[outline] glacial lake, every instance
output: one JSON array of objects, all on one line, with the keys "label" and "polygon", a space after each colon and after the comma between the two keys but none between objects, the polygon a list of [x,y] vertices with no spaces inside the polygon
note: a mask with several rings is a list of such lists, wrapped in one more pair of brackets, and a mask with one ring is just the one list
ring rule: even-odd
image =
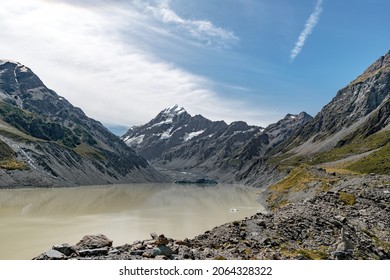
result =
[{"label": "glacial lake", "polygon": [[123,184],[123,185],[89,186],[70,188],[30,189],[0,189],[0,260],[15,259],[30,259],[49,249],[55,244],[68,243],[72,245],[77,243],[84,235],[102,233],[115,242],[114,247],[138,240],[150,238],[150,233],[164,234],[168,237],[181,239],[194,237],[216,226],[252,215],[265,210],[257,201],[258,189],[235,185],[220,184],[213,186],[202,187],[190,185],[162,184]]}]

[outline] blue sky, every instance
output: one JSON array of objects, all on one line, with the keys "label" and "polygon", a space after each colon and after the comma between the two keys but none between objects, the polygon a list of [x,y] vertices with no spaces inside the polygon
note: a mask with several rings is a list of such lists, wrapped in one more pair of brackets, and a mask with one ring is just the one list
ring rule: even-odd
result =
[{"label": "blue sky", "polygon": [[0,4],[0,58],[15,60],[25,64],[38,74],[46,85],[93,117],[110,127],[126,127],[146,123],[161,110],[174,104],[183,105],[191,115],[200,114],[213,120],[243,120],[251,124],[265,126],[278,120],[288,113],[297,113],[304,111],[314,115],[335,96],[336,92],[355,78],[379,57],[390,49],[390,0],[345,0],[341,1],[319,0],[149,0],[86,1],[66,0],[2,0]]}]

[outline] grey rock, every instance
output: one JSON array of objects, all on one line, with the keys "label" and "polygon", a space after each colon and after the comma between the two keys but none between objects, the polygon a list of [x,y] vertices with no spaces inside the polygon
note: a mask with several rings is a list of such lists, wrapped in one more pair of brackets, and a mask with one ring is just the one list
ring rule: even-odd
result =
[{"label": "grey rock", "polygon": [[48,259],[55,260],[60,260],[65,258],[65,255],[62,253],[56,250],[52,249],[51,249],[46,252],[45,251],[45,255]]},{"label": "grey rock", "polygon": [[147,258],[152,258],[154,257],[153,252],[153,250],[151,249],[149,249],[144,251],[143,250],[142,257]]},{"label": "grey rock", "polygon": [[87,235],[82,238],[75,246],[78,250],[91,249],[109,247],[113,246],[112,245],[113,241],[107,238],[105,235],[101,234],[96,234],[98,235]]},{"label": "grey rock", "polygon": [[157,257],[156,255],[154,259],[157,260],[168,260],[169,258],[167,256],[163,255],[157,255]]},{"label": "grey rock", "polygon": [[150,233],[150,236],[153,238],[151,239],[157,240],[158,239],[158,235],[154,232],[152,233]]},{"label": "grey rock", "polygon": [[152,256],[156,256],[163,255],[169,257],[172,255],[172,251],[168,246],[164,245],[157,245],[153,250]]},{"label": "grey rock", "polygon": [[344,216],[338,215],[336,215],[335,218],[336,219],[340,222],[343,223],[347,220]]},{"label": "grey rock", "polygon": [[257,224],[259,226],[265,228],[267,228],[266,224],[264,220],[260,220]]},{"label": "grey rock", "polygon": [[76,251],[74,247],[69,245],[70,244],[65,243],[61,245],[54,245],[52,248],[52,249],[60,252],[67,256],[71,256],[71,255],[76,253]]},{"label": "grey rock", "polygon": [[89,249],[79,250],[78,252],[81,257],[92,256],[108,255],[109,249],[108,247],[101,247],[103,248]]}]

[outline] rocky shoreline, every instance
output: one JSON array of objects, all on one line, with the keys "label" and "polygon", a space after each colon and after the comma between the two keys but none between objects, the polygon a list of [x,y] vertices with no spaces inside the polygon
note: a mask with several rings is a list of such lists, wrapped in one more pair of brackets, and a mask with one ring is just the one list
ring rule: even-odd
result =
[{"label": "rocky shoreline", "polygon": [[149,239],[135,241],[121,246],[112,246],[113,242],[103,235],[93,235],[85,236],[80,242],[72,246],[67,244],[57,245],[33,259],[40,260],[61,259],[140,260],[138,259],[175,260],[240,259],[244,260],[253,259],[390,259],[390,177],[372,174],[363,176],[342,176],[327,190],[314,194],[309,193],[307,197],[298,202],[290,203],[268,213],[260,213],[244,219],[218,226],[192,239],[176,240],[153,233]]}]

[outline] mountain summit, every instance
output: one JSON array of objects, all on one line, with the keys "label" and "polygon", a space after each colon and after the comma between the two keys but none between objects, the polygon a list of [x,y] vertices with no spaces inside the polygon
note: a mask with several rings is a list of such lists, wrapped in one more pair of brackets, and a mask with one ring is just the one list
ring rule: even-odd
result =
[{"label": "mountain summit", "polygon": [[186,110],[183,107],[175,105],[161,111],[158,115],[145,125],[133,127],[128,130],[128,132],[121,137],[127,145],[134,149],[147,159],[152,160],[161,156],[166,151],[176,146],[186,142],[192,139],[196,139],[202,135],[205,134],[209,135],[211,130],[217,130],[223,127],[227,127],[226,122],[213,122],[200,115],[192,116],[188,114]]}]

